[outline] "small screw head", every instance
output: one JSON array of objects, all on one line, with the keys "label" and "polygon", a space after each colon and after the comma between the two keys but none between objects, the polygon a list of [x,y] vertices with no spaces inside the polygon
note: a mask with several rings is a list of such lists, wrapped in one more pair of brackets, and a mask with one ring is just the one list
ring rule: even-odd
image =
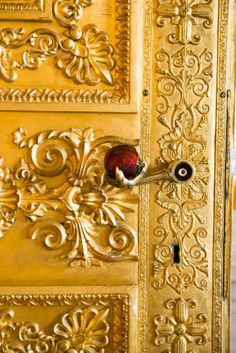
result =
[{"label": "small screw head", "polygon": [[142,93],[144,97],[145,96],[148,96],[149,95],[149,91],[146,89],[144,89]]},{"label": "small screw head", "polygon": [[225,98],[226,97],[226,93],[225,92],[221,92],[220,95],[221,98]]}]

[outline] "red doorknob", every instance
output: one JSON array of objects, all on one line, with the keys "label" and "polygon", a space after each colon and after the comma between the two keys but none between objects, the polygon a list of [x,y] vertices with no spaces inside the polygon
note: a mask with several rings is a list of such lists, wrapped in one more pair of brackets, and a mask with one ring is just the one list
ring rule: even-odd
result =
[{"label": "red doorknob", "polygon": [[123,173],[125,178],[129,180],[135,179],[142,171],[144,167],[144,163],[141,160],[138,153],[134,147],[129,145],[117,145],[119,146],[112,147],[107,153],[104,161],[105,167],[108,177],[115,180],[116,178],[116,171],[118,167]]}]

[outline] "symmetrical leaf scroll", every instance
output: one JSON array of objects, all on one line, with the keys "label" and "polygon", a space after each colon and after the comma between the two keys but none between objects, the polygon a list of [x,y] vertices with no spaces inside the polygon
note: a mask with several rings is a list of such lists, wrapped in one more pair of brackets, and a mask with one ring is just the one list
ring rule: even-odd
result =
[{"label": "symmetrical leaf scroll", "polygon": [[[109,36],[106,32],[100,31],[94,24],[85,25],[82,29],[77,23],[82,15],[82,9],[92,4],[92,1],[86,1],[73,4],[73,1],[59,0],[54,2],[54,16],[61,25],[68,29],[63,35],[57,33],[53,30],[41,28],[34,31],[26,36],[23,29],[4,28],[0,32],[0,45],[1,51],[0,70],[1,78],[10,82],[17,78],[16,70],[29,69],[37,69],[49,56],[55,56],[56,67],[60,69],[68,79],[72,79],[75,83],[80,84],[84,83],[90,85],[97,85],[100,81],[112,86],[113,80],[111,72],[114,67],[113,48],[109,41]],[[12,59],[10,50],[19,48],[29,46],[22,53],[21,59]]]},{"label": "symmetrical leaf scroll", "polygon": [[[110,147],[118,143],[126,143],[137,144],[137,142],[111,136],[106,137],[95,133],[91,128],[86,130],[72,129],[68,131],[45,131],[28,139],[25,131],[20,127],[13,135],[14,143],[20,147],[29,149],[27,161],[23,159],[15,166],[12,172],[6,167],[2,166],[2,191],[0,195],[0,232],[6,231],[14,221],[16,211],[19,207],[26,219],[32,222],[29,232],[32,239],[42,236],[45,246],[51,249],[66,249],[62,257],[70,262],[71,266],[82,266],[101,265],[101,260],[110,261],[136,260],[134,253],[137,240],[136,232],[125,220],[125,214],[132,211],[131,205],[139,200],[130,190],[118,190],[107,183],[103,164],[104,154]],[[47,218],[48,211],[55,211],[60,217],[62,222]],[[50,187],[46,180],[53,178],[57,186]]]},{"label": "symmetrical leaf scroll", "polygon": [[[52,87],[6,87],[1,89],[0,96],[0,102],[37,103],[115,103],[129,103],[130,93],[130,0],[121,1],[116,0],[114,6],[114,18],[115,34],[113,39],[106,31],[99,28],[95,23],[81,24],[82,15],[94,4],[95,0],[74,1],[70,0],[55,0],[53,4],[53,18],[52,23],[46,27],[39,27],[29,33],[23,28],[14,28],[10,26],[0,29],[0,79],[9,82],[15,81],[22,70],[35,70],[48,61],[62,72],[64,77],[72,81],[70,88]],[[63,31],[58,30],[58,24],[63,27]],[[47,8],[52,7],[52,5],[47,4]],[[95,85],[99,89],[92,89]]]},{"label": "symmetrical leaf scroll", "polygon": [[[101,295],[51,296],[42,295],[38,296],[14,296],[15,302],[6,297],[0,298],[8,301],[11,307],[5,307],[0,310],[0,352],[30,353],[34,352],[43,353],[66,353],[70,352],[83,353],[105,353],[110,352],[119,353],[122,345],[122,352],[128,352],[127,347],[128,311],[128,297],[125,295]],[[47,301],[49,306],[56,306],[61,300],[62,306],[71,306],[51,322],[47,322],[47,327],[36,321],[17,321],[19,307],[26,306],[33,306],[30,308],[32,313],[35,306],[47,306]],[[17,311],[12,305],[17,307]],[[2,299],[0,304],[2,307]]]},{"label": "symmetrical leaf scroll", "polygon": [[[207,253],[204,241],[208,234],[204,224],[205,220],[198,210],[203,208],[207,203],[207,194],[206,190],[209,174],[208,162],[205,154],[206,142],[200,133],[200,130],[208,120],[209,107],[206,100],[209,92],[209,83],[212,77],[212,54],[206,49],[199,55],[188,47],[183,47],[173,55],[168,54],[165,50],[161,50],[157,55],[158,102],[157,109],[159,122],[170,131],[158,140],[159,149],[158,168],[166,171],[174,162],[183,160],[191,163],[194,167],[193,177],[186,183],[180,183],[173,180],[162,181],[158,182],[157,203],[166,211],[158,219],[159,224],[156,231],[157,240],[156,245],[154,266],[155,288],[159,289],[166,285],[170,286],[180,293],[184,292],[192,283],[198,288],[203,289],[207,286],[208,270],[208,262]],[[180,248],[180,263],[173,263],[173,240]]]}]

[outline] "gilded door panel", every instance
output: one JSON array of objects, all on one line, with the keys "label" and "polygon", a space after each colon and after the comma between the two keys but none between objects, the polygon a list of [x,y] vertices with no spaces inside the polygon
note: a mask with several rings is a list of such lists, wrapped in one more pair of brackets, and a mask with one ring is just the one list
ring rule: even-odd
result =
[{"label": "gilded door panel", "polygon": [[[33,7],[30,1],[20,3],[7,1],[0,3],[1,22],[0,44],[2,49],[1,58],[1,78],[3,82],[0,92],[1,109],[16,110],[20,109],[29,110],[89,111],[116,111],[119,106],[119,111],[137,111],[137,82],[139,55],[138,41],[140,34],[138,5],[135,3],[131,5],[130,0],[124,1],[105,1],[99,2],[91,0],[72,3],[68,1],[43,1],[39,0]],[[42,10],[42,15],[37,11],[39,6]],[[45,18],[48,18],[48,23],[44,23]]]},{"label": "gilded door panel", "polygon": [[[100,115],[98,119],[90,115],[37,113],[13,113],[1,113],[1,118],[6,120],[5,128],[1,132],[1,154],[3,158],[1,162],[2,178],[1,227],[3,253],[0,277],[1,284],[83,284],[86,272],[86,285],[123,283],[132,284],[137,282],[138,254],[138,213],[138,190],[120,190],[108,185],[104,179],[103,159],[106,152],[112,145],[119,143],[130,143],[137,145],[138,120],[133,116],[117,117],[112,124],[108,116]],[[121,126],[117,137],[117,123]],[[100,129],[106,126],[105,130]]]},{"label": "gilded door panel", "polygon": [[[84,348],[89,352],[96,351],[112,352],[116,353],[123,352],[135,352],[135,345],[131,337],[135,337],[137,330],[137,322],[135,319],[135,309],[129,305],[136,300],[136,295],[135,290],[122,287],[114,287],[115,294],[108,289],[104,292],[104,287],[96,287],[96,293],[92,288],[88,294],[87,288],[79,287],[67,288],[66,292],[60,287],[51,289],[48,295],[48,287],[34,287],[34,289],[25,287],[23,293],[21,289],[17,288],[18,294],[8,294],[9,288],[2,291],[8,293],[0,295],[0,314],[1,322],[0,329],[1,333],[4,338],[1,343],[1,350],[7,350],[25,352],[64,352],[74,349],[78,350]],[[10,291],[13,292],[11,287]]]}]

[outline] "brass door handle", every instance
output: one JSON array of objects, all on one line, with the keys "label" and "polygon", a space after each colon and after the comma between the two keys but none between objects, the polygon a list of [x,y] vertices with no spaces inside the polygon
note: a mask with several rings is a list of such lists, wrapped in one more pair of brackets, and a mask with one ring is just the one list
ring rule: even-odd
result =
[{"label": "brass door handle", "polygon": [[111,148],[106,155],[104,161],[106,172],[106,176],[109,183],[117,187],[131,187],[145,184],[158,181],[159,180],[169,180],[174,179],[178,183],[185,183],[193,178],[195,171],[194,166],[186,160],[178,160],[170,164],[167,170],[154,173],[147,173],[148,165],[142,162],[142,161],[138,154],[137,150],[132,146],[128,145],[119,145]]}]

